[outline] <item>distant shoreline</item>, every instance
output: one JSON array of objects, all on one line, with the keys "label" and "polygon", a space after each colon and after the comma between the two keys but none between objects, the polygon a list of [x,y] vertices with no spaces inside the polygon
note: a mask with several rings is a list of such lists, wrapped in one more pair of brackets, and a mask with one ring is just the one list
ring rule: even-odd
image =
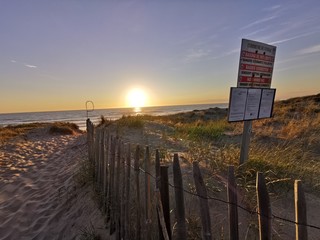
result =
[{"label": "distant shoreline", "polygon": [[[60,111],[38,112],[14,113],[0,114],[0,126],[15,125],[27,123],[42,122],[57,122],[55,121],[71,122],[77,124],[81,129],[85,129],[85,122],[87,118],[87,114],[86,110],[71,110],[69,111]],[[115,120],[120,118],[124,115],[135,115],[139,114],[148,115],[166,115],[179,113],[212,108],[216,107],[223,108],[227,108],[227,104],[197,104],[193,105],[178,105],[172,106],[150,107],[141,108],[141,112],[135,112],[133,108],[123,108],[101,109],[97,109],[92,112],[88,112],[89,117],[95,124],[99,121],[101,116],[104,116],[106,119]]]}]

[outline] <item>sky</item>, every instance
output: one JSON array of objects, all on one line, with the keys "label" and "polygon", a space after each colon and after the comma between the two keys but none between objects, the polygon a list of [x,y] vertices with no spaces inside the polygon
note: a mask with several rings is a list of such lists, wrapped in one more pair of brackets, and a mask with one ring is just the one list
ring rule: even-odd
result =
[{"label": "sky", "polygon": [[106,0],[0,0],[0,113],[84,109],[86,100],[92,100],[97,108],[128,107],[127,94],[134,88],[139,88],[146,93],[146,105],[151,106],[214,103],[228,103],[230,87],[236,87],[239,62],[241,39],[245,38],[277,46],[277,50],[271,86],[277,89],[276,98],[281,99],[320,93],[320,1],[316,0],[305,1],[295,0],[242,1],[176,0],[147,0],[118,1]]}]

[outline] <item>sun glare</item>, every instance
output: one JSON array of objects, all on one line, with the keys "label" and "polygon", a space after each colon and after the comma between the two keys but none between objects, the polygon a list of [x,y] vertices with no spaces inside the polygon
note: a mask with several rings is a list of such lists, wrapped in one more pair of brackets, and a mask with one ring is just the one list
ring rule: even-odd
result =
[{"label": "sun glare", "polygon": [[137,109],[145,106],[146,102],[146,95],[144,91],[140,89],[137,88],[135,89],[130,90],[127,96],[127,101],[129,106]]}]

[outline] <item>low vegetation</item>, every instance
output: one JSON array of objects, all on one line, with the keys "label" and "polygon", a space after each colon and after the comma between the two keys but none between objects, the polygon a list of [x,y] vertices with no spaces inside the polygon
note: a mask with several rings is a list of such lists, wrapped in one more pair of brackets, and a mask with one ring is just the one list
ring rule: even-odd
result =
[{"label": "low vegetation", "polygon": [[143,128],[144,124],[144,123],[146,116],[141,115],[143,116],[137,115],[139,116],[122,116],[122,118],[118,119],[116,122],[118,128],[124,127],[140,129]]},{"label": "low vegetation", "polygon": [[63,122],[55,122],[57,123],[50,124],[49,127],[49,133],[52,134],[56,134],[71,135],[76,133],[80,131],[78,125],[74,124],[75,123]]},{"label": "low vegetation", "polygon": [[319,159],[320,153],[320,94],[316,95],[276,102],[274,110],[274,117],[270,119],[253,121],[253,130],[250,147],[250,160],[239,167],[239,160],[242,129],[242,123],[227,123],[227,111],[220,109],[213,109],[183,113],[166,116],[125,116],[117,121],[117,126],[142,129],[146,123],[151,121],[170,126],[175,130],[171,133],[165,133],[167,139],[179,139],[188,146],[188,157],[190,161],[196,160],[204,162],[213,172],[226,172],[227,165],[237,165],[236,172],[240,185],[247,189],[254,189],[257,170],[264,172],[269,188],[276,192],[284,192],[283,189],[292,189],[294,179],[302,179],[310,191],[320,192],[320,163]]},{"label": "low vegetation", "polygon": [[40,129],[47,129],[48,133],[53,134],[71,134],[80,133],[79,127],[75,124],[74,123],[62,122],[56,122],[54,123],[34,123],[15,125],[10,125],[5,127],[1,127],[0,130],[0,143],[4,143],[9,140],[15,138],[15,137],[26,138],[29,133],[35,130]]},{"label": "low vegetation", "polygon": [[[265,177],[269,193],[274,204],[278,204],[274,198],[278,198],[293,203],[293,184],[295,179],[301,179],[307,193],[311,193],[317,200],[320,193],[320,145],[320,136],[319,95],[296,99],[276,103],[273,118],[264,120],[253,121],[253,130],[251,139],[249,160],[239,166],[240,147],[243,123],[228,123],[225,110],[212,109],[178,114],[167,116],[125,116],[111,124],[110,131],[114,131],[128,142],[144,145],[164,150],[160,155],[165,158],[163,162],[170,163],[172,156],[172,152],[180,152],[185,189],[194,194],[195,190],[192,179],[192,171],[190,163],[194,161],[199,161],[209,195],[218,199],[225,199],[226,191],[227,168],[230,164],[235,166],[237,183],[239,187],[239,193],[241,205],[250,211],[256,211],[257,206],[255,189],[257,172],[263,172]],[[188,232],[189,239],[201,239],[201,224],[199,219],[194,197],[189,194],[185,195]],[[246,236],[257,236],[257,222],[256,215],[241,216],[241,221],[244,227],[249,226],[246,231]],[[220,216],[219,221],[214,223],[214,238],[224,239],[226,231],[224,227],[227,220]],[[210,201],[212,210],[217,212],[217,216],[225,215],[226,210]],[[286,226],[279,224],[274,224],[276,230],[286,231]],[[128,128],[140,130],[128,131]],[[173,223],[173,232],[175,229],[175,223]]]}]

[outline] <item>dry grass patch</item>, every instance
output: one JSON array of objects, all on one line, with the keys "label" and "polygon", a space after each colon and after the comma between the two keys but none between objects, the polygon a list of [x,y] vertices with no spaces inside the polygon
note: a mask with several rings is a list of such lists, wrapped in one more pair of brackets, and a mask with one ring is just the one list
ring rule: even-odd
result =
[{"label": "dry grass patch", "polygon": [[28,124],[12,125],[0,128],[0,143],[4,143],[9,140],[18,137],[24,138],[28,135],[27,134],[34,130],[43,128],[47,128],[49,133],[52,134],[72,134],[81,133],[81,131],[77,125],[73,123],[65,122],[56,122],[54,123],[32,123]]}]

